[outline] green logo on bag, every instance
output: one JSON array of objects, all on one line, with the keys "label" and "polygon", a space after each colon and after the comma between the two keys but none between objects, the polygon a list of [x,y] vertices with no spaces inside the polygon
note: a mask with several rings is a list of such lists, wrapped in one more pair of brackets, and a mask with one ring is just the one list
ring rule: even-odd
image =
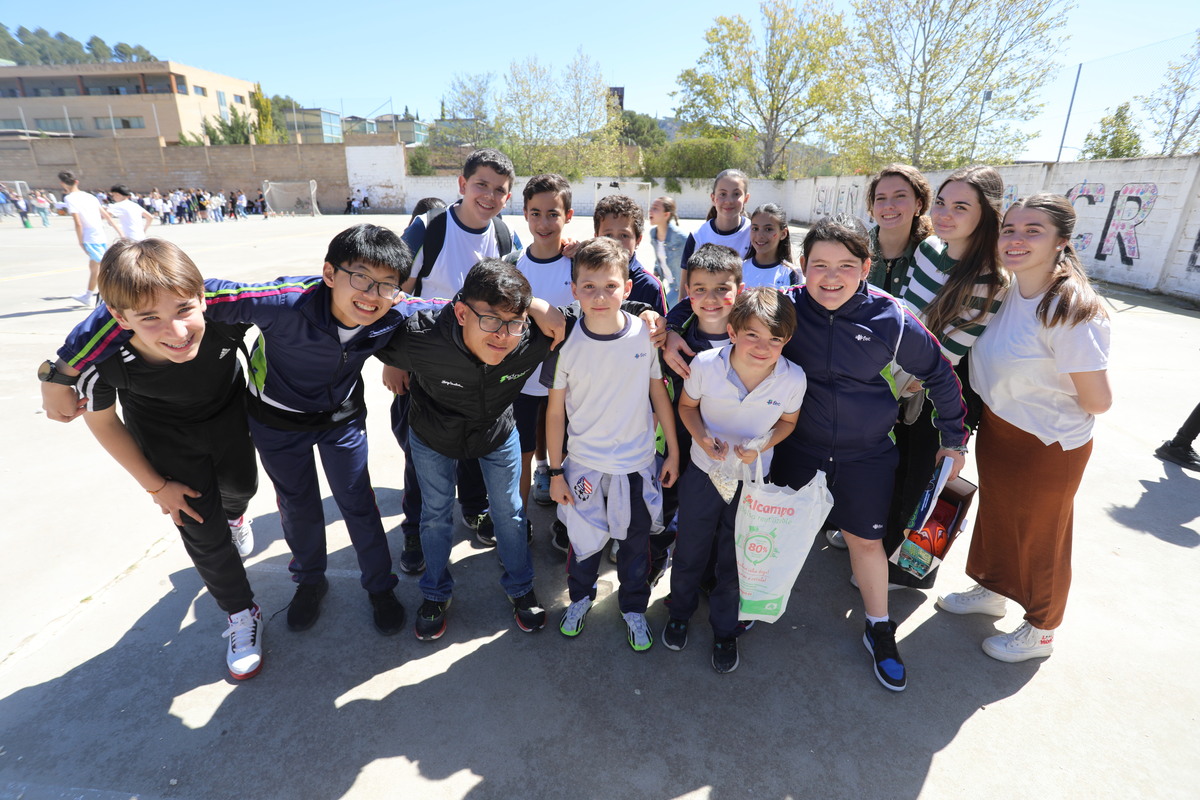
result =
[{"label": "green logo on bag", "polygon": [[753,564],[759,564],[771,555],[773,548],[773,541],[771,537],[763,534],[750,535],[745,541],[744,546],[745,557]]}]

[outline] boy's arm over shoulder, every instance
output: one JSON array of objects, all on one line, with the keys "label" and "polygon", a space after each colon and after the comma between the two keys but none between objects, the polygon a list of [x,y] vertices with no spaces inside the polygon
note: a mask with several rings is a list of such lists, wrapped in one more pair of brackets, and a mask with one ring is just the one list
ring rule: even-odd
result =
[{"label": "boy's arm over shoulder", "polygon": [[112,316],[107,306],[102,303],[83,321],[76,325],[68,335],[63,345],[58,349],[57,354],[65,364],[75,370],[81,371],[91,364],[102,361],[114,353],[120,345],[132,338],[131,332],[122,328]]},{"label": "boy's arm over shoulder", "polygon": [[300,277],[281,277],[263,283],[248,283],[212,278],[205,280],[206,315],[211,319],[230,324],[251,324],[264,325],[275,319],[280,310],[289,308],[307,294],[316,290],[323,281],[319,276]]}]

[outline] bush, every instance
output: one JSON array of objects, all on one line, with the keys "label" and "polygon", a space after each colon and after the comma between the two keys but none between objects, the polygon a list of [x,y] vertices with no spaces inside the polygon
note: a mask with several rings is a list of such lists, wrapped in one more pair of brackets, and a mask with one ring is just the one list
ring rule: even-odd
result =
[{"label": "bush", "polygon": [[731,168],[741,169],[749,174],[754,174],[754,143],[743,140],[696,138],[675,141],[644,156],[644,171],[646,176],[701,179],[710,180],[723,170]]},{"label": "bush", "polygon": [[431,176],[436,174],[429,155],[429,148],[426,146],[418,146],[406,150],[407,160],[407,174],[413,176]]}]

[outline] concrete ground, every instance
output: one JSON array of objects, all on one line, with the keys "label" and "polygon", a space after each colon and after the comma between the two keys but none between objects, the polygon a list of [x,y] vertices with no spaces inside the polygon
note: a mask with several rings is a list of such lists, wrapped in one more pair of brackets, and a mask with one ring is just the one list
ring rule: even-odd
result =
[{"label": "concrete ground", "polygon": [[[8,509],[0,545],[0,798],[917,798],[1194,798],[1200,785],[1198,646],[1189,598],[1200,573],[1200,477],[1151,456],[1200,399],[1196,371],[1200,313],[1170,299],[1117,289],[1104,291],[1114,326],[1112,366],[1116,403],[1098,424],[1095,451],[1077,501],[1074,590],[1053,658],[1013,665],[993,661],[979,650],[983,637],[1016,627],[1020,618],[957,617],[934,610],[934,594],[964,588],[965,538],[950,554],[934,592],[907,590],[890,596],[911,681],[902,695],[879,687],[861,642],[862,613],[845,554],[816,542],[781,623],[759,626],[742,639],[742,665],[730,676],[712,672],[703,606],[686,651],[630,651],[615,603],[615,573],[606,564],[586,633],[570,641],[553,630],[566,603],[563,558],[547,541],[553,511],[534,507],[536,585],[552,624],[533,636],[517,630],[499,584],[496,558],[463,535],[454,552],[457,589],[446,636],[435,644],[375,633],[343,523],[326,492],[332,587],[315,628],[295,635],[277,618],[266,628],[266,668],[243,685],[225,676],[223,618],[191,567],[175,531],[78,422],[66,426],[45,420],[34,371],[85,313],[68,297],[82,289],[84,260],[67,219],[30,230],[0,219],[0,506]],[[186,248],[207,275],[253,280],[317,272],[329,238],[352,220],[329,217],[154,228]],[[268,615],[283,609],[293,593],[277,513],[267,478],[252,505],[257,545],[247,564],[259,602]],[[374,362],[367,367],[374,481],[395,554],[399,553],[402,456],[387,427],[387,397]],[[415,577],[401,576],[398,593],[412,615],[420,600]],[[663,581],[648,613],[657,634],[665,620]],[[402,228],[407,218],[374,216],[369,221]],[[580,218],[571,233],[586,237],[590,224]]]}]

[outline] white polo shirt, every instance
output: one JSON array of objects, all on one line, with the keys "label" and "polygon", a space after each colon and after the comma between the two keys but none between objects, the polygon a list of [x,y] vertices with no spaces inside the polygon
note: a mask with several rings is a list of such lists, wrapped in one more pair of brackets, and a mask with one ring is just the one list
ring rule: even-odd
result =
[{"label": "white polo shirt", "polygon": [[[684,382],[684,390],[689,397],[698,401],[701,418],[709,434],[729,445],[731,459],[734,445],[742,445],[771,430],[782,414],[795,412],[800,409],[807,386],[806,373],[797,365],[780,356],[773,373],[748,393],[729,361],[732,345],[699,353],[690,364],[690,375]],[[693,440],[690,455],[696,467],[708,472],[715,462],[704,451],[697,441]],[[769,472],[773,448],[762,455],[763,472]]]},{"label": "white polo shirt", "polygon": [[106,244],[107,240],[103,228],[104,222],[101,213],[101,203],[95,196],[77,189],[63,197],[69,214],[79,216],[82,227],[83,244]]}]

